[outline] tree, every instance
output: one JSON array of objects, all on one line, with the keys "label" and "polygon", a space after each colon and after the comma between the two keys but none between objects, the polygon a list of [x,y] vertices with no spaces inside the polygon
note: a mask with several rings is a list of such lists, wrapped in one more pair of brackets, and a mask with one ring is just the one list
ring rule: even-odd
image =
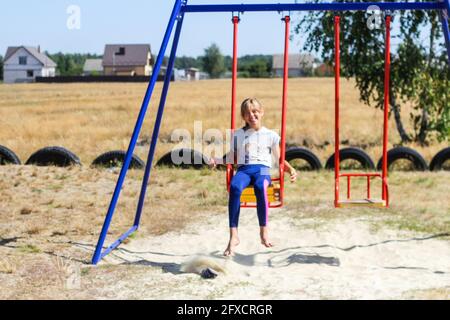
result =
[{"label": "tree", "polygon": [[211,46],[205,49],[204,55],[201,59],[203,68],[203,70],[209,74],[211,78],[219,78],[225,71],[224,57],[221,53],[220,49],[214,42]]},{"label": "tree", "polygon": [[272,66],[272,56],[264,55],[248,55],[241,57],[238,61],[238,69],[241,77],[264,78],[269,77],[271,72]]},{"label": "tree", "polygon": [[86,59],[97,59],[102,57],[95,54],[64,54],[60,52],[55,54],[50,54],[46,52],[46,53],[57,65],[56,71],[59,75],[64,76],[77,76],[82,75],[84,66]]},{"label": "tree", "polygon": [[[450,122],[449,110],[450,82],[450,73],[441,32],[438,12],[432,11],[408,11],[395,13],[394,20],[399,20],[400,30],[392,34],[396,42],[401,42],[397,49],[393,51],[391,57],[391,67],[390,110],[394,116],[398,132],[403,143],[413,140],[422,144],[426,144],[431,132],[440,140],[449,138]],[[384,85],[383,81],[384,65],[384,24],[382,19],[378,28],[372,29],[368,25],[375,17],[374,12],[341,12],[341,59],[342,75],[348,78],[354,77],[360,93],[360,100],[370,106],[383,109]],[[324,62],[333,63],[334,57],[334,12],[312,12],[305,16],[296,28],[296,33],[308,33],[305,49],[317,52],[321,51]],[[410,120],[413,126],[412,132],[407,132],[400,117],[402,103],[408,102],[412,107],[410,114]],[[420,34],[425,28],[431,28],[427,46],[421,44]],[[344,0],[340,2],[354,2],[356,1]]]},{"label": "tree", "polygon": [[3,58],[0,54],[0,80],[3,80]]},{"label": "tree", "polygon": [[201,66],[201,62],[197,58],[185,56],[181,56],[183,57],[177,57],[177,59],[175,61],[175,68],[179,69],[196,68],[200,68]]}]

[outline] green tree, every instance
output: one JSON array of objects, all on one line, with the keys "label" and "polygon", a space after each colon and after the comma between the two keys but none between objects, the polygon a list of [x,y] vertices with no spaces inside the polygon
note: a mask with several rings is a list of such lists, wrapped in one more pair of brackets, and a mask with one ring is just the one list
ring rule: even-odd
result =
[{"label": "green tree", "polygon": [[272,56],[266,55],[248,55],[241,57],[238,61],[238,69],[241,77],[264,78],[269,77],[271,73],[272,65]]},{"label": "green tree", "polygon": [[224,57],[221,52],[219,47],[213,43],[210,47],[206,48],[203,57],[201,57],[202,62],[203,70],[209,74],[211,78],[218,78],[225,72],[225,68]]},{"label": "green tree", "polygon": [[177,59],[175,61],[175,68],[179,69],[194,68],[201,68],[201,62],[197,58],[185,56],[181,56],[183,57],[177,57]]},{"label": "green tree", "polygon": [[0,54],[0,80],[3,80],[3,58]]},{"label": "green tree", "polygon": [[58,75],[65,76],[77,76],[82,75],[83,71],[84,64],[87,59],[97,59],[102,57],[95,54],[64,54],[60,52],[55,54],[50,54],[46,52],[46,53],[57,65],[56,71]]},{"label": "green tree", "polygon": [[[391,33],[394,39],[400,43],[397,50],[393,50],[391,57],[391,66],[390,111],[394,116],[398,132],[403,142],[416,141],[422,144],[426,144],[431,132],[440,140],[449,138],[450,74],[440,24],[438,13],[433,11],[409,11],[405,12],[396,12],[394,16],[395,21],[394,26],[400,25],[400,30]],[[383,108],[384,77],[384,21],[378,28],[372,29],[368,27],[368,20],[373,18],[373,12],[341,12],[341,72],[346,78],[354,77],[360,93],[360,100],[370,106]],[[324,62],[333,63],[334,57],[334,12],[311,12],[303,18],[296,28],[296,33],[308,33],[305,49],[321,53]],[[400,117],[402,102],[411,104],[413,111],[409,113],[413,128],[412,132],[407,132]],[[421,43],[421,31],[431,29],[426,46]],[[356,2],[348,0],[339,2]]]}]

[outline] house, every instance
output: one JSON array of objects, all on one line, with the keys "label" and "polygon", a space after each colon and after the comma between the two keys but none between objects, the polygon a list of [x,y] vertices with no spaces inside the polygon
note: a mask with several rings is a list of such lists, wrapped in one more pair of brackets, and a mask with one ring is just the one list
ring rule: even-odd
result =
[{"label": "house", "polygon": [[55,75],[57,65],[45,54],[41,52],[39,47],[17,46],[19,47],[8,47],[4,60],[4,71],[3,78],[5,83],[15,83],[34,82],[36,77],[54,77]]},{"label": "house", "polygon": [[[307,75],[311,74],[315,58],[309,54],[289,54],[289,77],[298,77]],[[274,54],[273,57],[272,73],[274,77],[283,77],[284,69],[284,54]]]},{"label": "house", "polygon": [[150,45],[142,44],[118,44],[116,45],[106,45],[105,47],[102,64],[104,72],[104,75],[118,75],[122,76],[126,75],[131,76],[149,76],[152,72],[152,58]]},{"label": "house", "polygon": [[83,67],[83,74],[84,76],[95,75],[103,75],[103,68],[102,64],[103,60],[101,59],[86,59],[85,63]]},{"label": "house", "polygon": [[200,70],[197,68],[187,68],[186,70],[185,68],[185,72],[186,80],[189,81],[196,81],[200,80]]}]

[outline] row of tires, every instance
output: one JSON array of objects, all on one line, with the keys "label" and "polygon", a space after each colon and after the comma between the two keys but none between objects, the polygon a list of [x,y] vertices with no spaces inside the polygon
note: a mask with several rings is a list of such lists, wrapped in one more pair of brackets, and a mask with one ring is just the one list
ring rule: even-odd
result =
[{"label": "row of tires", "polygon": [[[422,171],[428,170],[435,171],[445,169],[444,163],[450,159],[450,147],[445,148],[437,153],[433,158],[429,166],[423,157],[416,151],[410,148],[404,147],[396,147],[388,151],[388,167],[391,168],[394,163],[400,160],[407,160],[410,164],[411,170]],[[45,147],[32,154],[25,163],[27,165],[50,166],[50,165],[62,167],[76,165],[81,165],[80,159],[72,152],[62,147]],[[190,163],[186,164],[178,164],[173,162],[172,157],[172,152],[167,153],[157,161],[156,165],[176,166],[186,168],[190,167],[201,168],[208,164],[208,158],[199,152],[191,149],[180,149],[175,151],[180,159],[191,159]],[[364,151],[357,148],[350,147],[339,150],[340,162],[348,160],[352,160],[357,163],[359,167],[369,170],[381,170],[382,164],[382,158],[380,158],[376,166],[370,156]],[[286,160],[290,162],[297,160],[302,160],[308,165],[302,167],[306,170],[319,170],[323,168],[322,164],[317,156],[311,151],[305,148],[299,147],[295,147],[286,150]],[[121,166],[125,159],[126,151],[111,151],[103,154],[96,158],[91,165],[95,166],[111,168]],[[21,164],[20,159],[12,150],[0,145],[0,165],[11,164]],[[137,156],[133,155],[130,165],[131,169],[143,169],[145,166],[145,162]],[[325,163],[325,169],[334,169],[335,154],[332,154]]]}]

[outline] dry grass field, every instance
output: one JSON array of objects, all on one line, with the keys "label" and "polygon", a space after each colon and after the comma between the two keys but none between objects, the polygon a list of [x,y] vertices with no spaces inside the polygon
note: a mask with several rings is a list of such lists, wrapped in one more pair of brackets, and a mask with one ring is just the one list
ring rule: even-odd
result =
[{"label": "dry grass field", "polygon": [[[224,171],[157,168],[153,170],[140,231],[98,266],[92,267],[89,263],[118,175],[118,169],[102,170],[89,167],[89,163],[102,152],[127,148],[145,88],[144,84],[82,84],[34,85],[0,85],[0,143],[15,151],[24,162],[31,153],[44,146],[57,145],[64,146],[78,155],[85,166],[67,168],[0,165],[0,299],[65,299],[120,299],[220,298],[290,299],[365,298],[450,299],[450,271],[449,267],[450,225],[449,172],[392,172],[389,179],[392,205],[389,209],[358,208],[337,210],[333,208],[333,173],[324,171],[301,173],[298,183],[286,185],[286,207],[273,211],[273,232],[277,245],[271,252],[245,245],[256,241],[245,233],[256,225],[256,218],[243,213],[242,253],[234,261],[248,276],[221,276],[215,281],[202,280],[197,274],[183,274],[178,271],[181,263],[197,253],[213,256],[224,249],[227,233],[227,200]],[[333,150],[333,81],[329,79],[292,79],[290,86],[288,140],[291,145],[308,145],[324,163]],[[219,80],[194,83],[174,83],[169,96],[156,157],[160,156],[174,147],[168,141],[172,131],[178,127],[192,131],[194,121],[203,121],[203,129],[213,128],[226,129],[229,122],[229,81]],[[364,146],[376,162],[380,155],[382,113],[361,104],[351,82],[344,82],[342,90],[342,136],[351,145]],[[241,80],[238,97],[257,96],[266,106],[265,126],[272,128],[278,126],[281,82],[277,80]],[[107,241],[111,241],[132,224],[143,172],[132,170],[127,177]],[[140,139],[147,139],[151,132],[157,99],[153,99]],[[428,148],[414,147],[428,160],[446,145],[434,143]],[[363,195],[365,185],[362,180],[353,183],[355,197]],[[267,255],[281,266],[253,265]],[[391,146],[399,142],[395,126],[391,119]],[[145,160],[148,145],[137,147],[136,153]],[[264,272],[264,288],[260,287],[260,272]],[[294,274],[302,278],[289,281]],[[283,252],[293,253],[288,257],[282,256]]]},{"label": "dry grass field", "polygon": [[[34,151],[45,146],[59,145],[67,148],[79,156],[82,162],[87,165],[97,156],[104,152],[119,149],[126,150],[141,105],[146,84],[35,84],[31,85],[0,85],[0,143],[15,151],[24,162]],[[332,78],[290,79],[287,133],[287,141],[289,145],[305,146],[313,150],[324,163],[334,151],[334,83]],[[156,159],[175,146],[169,143],[171,134],[176,129],[186,129],[193,133],[194,121],[202,121],[203,131],[212,128],[220,129],[224,134],[230,123],[230,80],[218,80],[193,83],[172,83],[164,116]],[[346,145],[359,146],[366,150],[376,163],[381,156],[382,112],[364,105],[358,101],[358,93],[351,81],[343,81],[341,97],[341,139]],[[259,80],[239,80],[238,102],[249,96],[258,97],[266,108],[265,125],[270,128],[280,129],[282,80],[263,79]],[[149,139],[152,132],[154,119],[161,89],[159,84],[156,89],[139,139]],[[434,143],[429,147],[412,146],[429,162],[435,153],[447,145]],[[390,146],[398,144],[399,140],[393,119],[390,119]],[[136,154],[146,160],[147,145],[136,148]],[[405,124],[408,125],[408,105],[404,109]]]}]

